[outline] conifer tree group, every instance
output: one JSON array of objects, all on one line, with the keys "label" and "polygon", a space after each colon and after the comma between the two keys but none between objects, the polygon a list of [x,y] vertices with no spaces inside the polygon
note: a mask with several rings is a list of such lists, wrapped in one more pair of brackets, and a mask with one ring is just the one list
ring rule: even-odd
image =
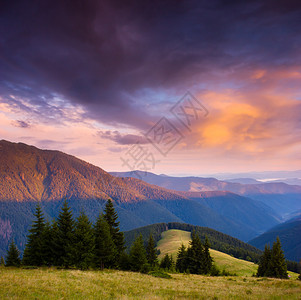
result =
[{"label": "conifer tree group", "polygon": [[201,241],[198,235],[194,231],[192,234],[192,240],[187,248],[182,244],[178,251],[178,254],[176,264],[176,269],[180,272],[188,272],[194,274],[209,274],[211,270],[213,261],[212,257],[210,255],[209,248],[210,246],[207,237],[206,237],[204,245]]},{"label": "conifer tree group", "polygon": [[[30,229],[22,261],[21,261],[19,252],[14,242],[11,243],[6,257],[6,266],[13,266],[18,267],[22,264],[28,266],[54,266],[68,268],[70,267],[85,270],[91,268],[103,269],[106,268],[117,268],[135,271],[147,271],[158,267],[158,261],[155,241],[150,234],[148,244],[145,246],[141,235],[136,239],[131,248],[129,254],[125,253],[124,236],[119,227],[118,216],[114,208],[112,201],[109,199],[106,204],[104,212],[99,215],[94,225],[90,221],[86,214],[82,211],[75,221],[72,212],[66,200],[64,201],[60,212],[58,218],[51,223],[45,221],[40,205],[37,205],[36,210],[34,214],[35,218]],[[4,259],[2,258],[0,263],[4,264]]]},{"label": "conifer tree group", "polygon": [[[198,235],[193,231],[192,238],[187,248],[182,244],[178,251],[176,263],[171,255],[166,254],[159,264],[155,240],[151,234],[146,244],[144,243],[142,235],[138,236],[132,245],[128,255],[125,251],[124,235],[119,228],[118,216],[110,198],[105,205],[104,212],[99,214],[94,226],[83,210],[75,221],[72,212],[65,199],[57,219],[50,223],[45,220],[41,207],[37,205],[35,213],[35,218],[30,229],[22,261],[20,257],[20,253],[13,240],[10,245],[5,258],[1,257],[0,265],[18,267],[22,264],[29,266],[55,266],[67,268],[71,267],[83,270],[94,268],[100,269],[109,268],[116,268],[141,272],[146,272],[160,268],[171,271],[188,272],[194,274],[211,274],[214,270],[213,260],[209,251],[210,244],[206,236],[204,244]],[[281,278],[288,278],[287,267],[279,238],[278,237],[271,250],[267,244],[258,266],[257,276],[261,276]]]},{"label": "conifer tree group", "polygon": [[281,248],[281,244],[278,236],[276,242],[274,242],[272,249],[267,245],[266,244],[264,252],[260,259],[257,272],[257,276],[260,277],[271,277],[287,279],[288,277],[287,269],[287,265],[285,259],[284,254]]},{"label": "conifer tree group", "polygon": [[[121,255],[125,248],[123,234],[119,228],[118,217],[111,200],[109,199],[106,204],[103,214],[100,214],[93,226],[86,214],[82,211],[75,221],[72,212],[66,200],[64,201],[60,212],[57,219],[50,223],[45,221],[40,205],[37,205],[36,211],[34,215],[35,219],[29,232],[27,243],[24,252],[22,261],[23,265],[34,266],[55,266],[67,268],[73,267],[84,270],[90,268],[114,268],[119,267],[119,262]],[[6,265],[12,265],[12,259],[19,253],[14,243],[12,243],[8,252],[6,260]],[[16,266],[22,262],[13,263]]]}]

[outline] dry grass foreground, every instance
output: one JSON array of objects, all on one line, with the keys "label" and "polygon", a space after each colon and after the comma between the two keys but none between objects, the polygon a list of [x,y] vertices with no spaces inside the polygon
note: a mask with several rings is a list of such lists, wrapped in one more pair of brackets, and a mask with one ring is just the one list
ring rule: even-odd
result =
[{"label": "dry grass foreground", "polygon": [[157,278],[144,274],[111,270],[99,271],[57,270],[52,268],[28,269],[23,269],[5,268],[3,266],[0,270],[0,299],[113,299],[300,299],[301,291],[301,281],[293,280],[286,280],[246,277],[211,277],[195,275],[172,274],[172,279]]}]

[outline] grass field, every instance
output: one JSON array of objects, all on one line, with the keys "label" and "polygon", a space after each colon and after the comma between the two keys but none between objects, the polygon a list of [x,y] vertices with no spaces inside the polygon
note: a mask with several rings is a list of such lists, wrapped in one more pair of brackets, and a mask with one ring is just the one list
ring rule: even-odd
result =
[{"label": "grass field", "polygon": [[[221,270],[225,269],[227,271],[233,274],[234,273],[240,276],[251,276],[256,273],[257,269],[257,265],[251,262],[235,258],[227,254],[211,249],[210,250],[211,255],[213,258],[215,263]],[[191,238],[190,232],[179,230],[169,230],[162,233],[162,239],[158,243],[157,247],[160,251],[159,260],[167,253],[172,255],[175,260],[177,255],[178,250],[182,243],[186,246],[188,245]],[[298,274],[291,272],[289,272],[292,279],[296,279],[298,276]]]},{"label": "grass field", "polygon": [[173,230],[169,230],[162,233],[162,239],[158,241],[157,246],[157,247],[160,251],[159,259],[162,259],[165,254],[171,254],[175,260],[177,255],[178,250],[182,243],[187,247],[191,239],[191,235],[190,232],[180,230],[172,229]]},{"label": "grass field", "polygon": [[[256,264],[234,258],[226,254],[211,249],[211,253],[218,267],[235,273],[240,276],[215,277],[195,275],[171,274],[172,278],[168,279],[159,278],[144,274],[112,270],[96,271],[60,270],[53,268],[25,269],[0,267],[0,299],[110,299],[296,299],[301,300],[301,281],[296,280],[297,274],[293,275],[290,280],[250,277],[256,270]],[[166,252],[175,255],[182,242],[187,246],[190,239],[190,233],[178,230],[171,230],[163,233],[163,238],[158,242],[158,247],[161,251],[161,258]]]},{"label": "grass field", "polygon": [[171,274],[172,279],[168,279],[156,278],[149,275],[137,273],[108,270],[100,271],[88,271],[45,269],[17,269],[0,267],[0,299],[300,299],[301,291],[301,282],[296,280],[284,280],[248,277],[213,277],[194,275]]}]

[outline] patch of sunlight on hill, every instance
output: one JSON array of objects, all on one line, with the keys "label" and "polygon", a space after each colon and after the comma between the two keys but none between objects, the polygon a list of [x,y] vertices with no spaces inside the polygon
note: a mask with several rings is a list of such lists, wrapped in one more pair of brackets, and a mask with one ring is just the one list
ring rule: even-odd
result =
[{"label": "patch of sunlight on hill", "polygon": [[214,259],[214,263],[221,269],[225,269],[227,271],[231,273],[234,273],[240,276],[251,276],[257,272],[257,265],[251,262],[235,258],[227,254],[211,249],[210,248],[210,253],[213,259]]},{"label": "patch of sunlight on hill", "polygon": [[[240,276],[251,276],[257,272],[257,265],[251,262],[235,258],[230,255],[211,249],[210,250],[211,255],[219,269],[227,271],[233,274],[234,273]],[[162,259],[165,254],[171,254],[176,261],[176,259],[178,250],[182,243],[187,247],[191,238],[191,233],[186,231],[172,229],[162,233],[162,239],[157,242],[157,247],[160,251],[159,259]],[[288,272],[292,279],[297,278],[298,274],[292,272]]]},{"label": "patch of sunlight on hill", "polygon": [[176,259],[177,253],[178,250],[182,243],[187,247],[191,238],[191,233],[189,232],[180,230],[172,229],[173,230],[169,230],[162,233],[162,239],[158,241],[157,245],[157,249],[161,250],[160,251],[159,259],[162,259],[165,254],[170,254],[172,255],[174,259]]}]

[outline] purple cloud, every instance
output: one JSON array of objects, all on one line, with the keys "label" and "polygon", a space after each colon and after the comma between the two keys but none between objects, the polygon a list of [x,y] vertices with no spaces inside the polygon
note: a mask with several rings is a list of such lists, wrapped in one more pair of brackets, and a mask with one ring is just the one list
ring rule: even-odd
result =
[{"label": "purple cloud", "polygon": [[30,123],[20,120],[15,120],[17,121],[12,122],[12,125],[16,127],[25,128],[29,128],[31,127]]},{"label": "purple cloud", "polygon": [[[0,96],[10,102],[10,94],[29,101],[36,107],[37,112],[46,112],[50,115],[65,117],[63,113],[51,105],[55,97],[59,96],[75,105],[81,104],[86,111],[83,117],[89,117],[104,123],[116,125],[125,124],[144,130],[148,128],[151,121],[157,120],[157,116],[152,116],[145,107],[149,104],[147,90],[151,90],[152,94],[158,90],[171,91],[179,94],[175,99],[194,86],[223,76],[259,65],[264,68],[282,65],[288,66],[300,64],[301,35],[299,29],[299,20],[301,5],[299,1],[254,1],[246,2],[217,0],[213,1],[122,1],[97,1],[90,0],[82,2],[50,1],[36,1],[29,4],[23,1],[5,1],[1,8],[0,29],[0,45],[1,49],[0,64]],[[141,90],[146,96],[140,99]]]},{"label": "purple cloud", "polygon": [[142,144],[147,144],[150,142],[143,136],[131,134],[124,134],[124,135],[117,131],[100,131],[99,130],[98,135],[102,138],[108,139],[117,143],[118,144],[123,145]]}]

